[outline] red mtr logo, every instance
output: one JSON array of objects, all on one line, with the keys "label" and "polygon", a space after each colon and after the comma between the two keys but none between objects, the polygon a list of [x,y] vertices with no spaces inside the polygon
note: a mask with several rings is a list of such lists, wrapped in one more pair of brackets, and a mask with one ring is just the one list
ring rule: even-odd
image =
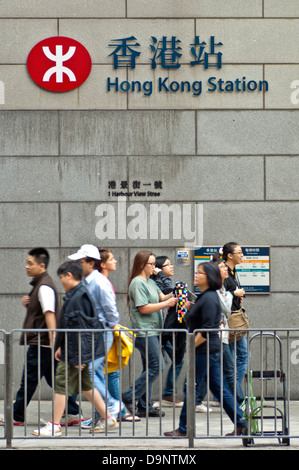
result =
[{"label": "red mtr logo", "polygon": [[27,63],[28,72],[33,81],[43,88],[56,92],[62,92],[69,91],[78,87],[87,79],[90,73],[92,64],[90,56],[87,50],[82,44],[75,40],[67,37],[58,36],[45,39],[40,42],[33,47],[28,56]]}]

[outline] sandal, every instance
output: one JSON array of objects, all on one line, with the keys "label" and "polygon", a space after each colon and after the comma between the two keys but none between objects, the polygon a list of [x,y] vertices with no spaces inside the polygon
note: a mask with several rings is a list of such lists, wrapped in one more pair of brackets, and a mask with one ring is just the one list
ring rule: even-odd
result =
[{"label": "sandal", "polygon": [[126,414],[120,418],[117,418],[117,421],[132,422],[134,421],[137,422],[142,420],[138,417],[140,416],[135,415],[135,416],[131,414],[128,413]]}]

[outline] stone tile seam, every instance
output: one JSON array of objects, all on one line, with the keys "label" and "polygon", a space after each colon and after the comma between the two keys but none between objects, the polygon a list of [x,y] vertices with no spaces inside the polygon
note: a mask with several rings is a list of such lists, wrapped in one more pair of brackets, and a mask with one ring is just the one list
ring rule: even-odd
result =
[{"label": "stone tile seam", "polygon": [[[265,111],[272,112],[270,111],[280,112],[278,111],[288,112],[299,111],[299,107],[295,108],[297,109],[278,107],[272,107],[268,106],[264,108],[262,103],[261,106],[257,108],[247,107],[242,108],[238,108],[224,107],[220,109],[215,107],[216,108],[202,108],[198,109],[190,108],[159,108],[153,109],[144,108],[136,107],[138,108],[130,107],[125,109],[111,108],[112,107],[107,108],[89,109],[91,108],[77,109],[63,109],[57,111],[61,112],[126,112],[130,111],[131,112],[161,112],[165,111],[174,112],[195,112],[199,113],[204,112],[250,112]],[[0,115],[2,111],[3,112],[35,112],[39,111],[44,112],[50,112],[54,110],[47,108],[35,108],[25,109],[11,108],[7,108],[0,110]]]},{"label": "stone tile seam", "polygon": [[270,112],[298,112],[299,108],[294,109],[292,108],[282,108],[268,107],[264,109],[261,104],[261,107],[257,108],[203,108],[199,109],[181,108],[161,108],[157,109],[139,108],[134,109],[134,108],[125,109],[111,108],[91,109],[87,108],[81,109],[61,109],[55,110],[46,108],[40,109],[42,108],[19,109],[15,108],[9,109],[0,109],[0,115],[3,113],[27,113],[44,112],[51,113],[55,112],[62,113],[99,113],[105,112],[106,113],[125,113],[129,111],[133,113],[161,113],[165,112],[174,113],[199,113],[205,112],[220,113],[225,112],[235,113]]},{"label": "stone tile seam", "polygon": [[267,180],[267,165],[266,161],[267,157],[265,154],[263,157],[263,177],[264,195],[264,201],[267,201],[267,185],[268,187]]},{"label": "stone tile seam", "polygon": [[[262,103],[260,108],[249,108],[251,107],[244,108],[229,108],[231,107],[225,108],[225,107],[220,110],[219,108],[201,108],[200,110],[176,108],[165,108],[153,109],[150,111],[184,111],[184,112],[188,111],[205,112],[209,111],[214,112],[223,111],[227,112],[231,111],[233,112],[244,111],[248,112],[265,111],[299,111],[299,108],[293,110],[292,108],[263,107]],[[149,108],[143,108],[137,107],[139,108],[128,107],[127,111],[147,111]],[[98,111],[125,111],[127,110],[121,110],[110,108],[103,108]],[[84,111],[88,111],[87,107]],[[14,111],[14,109],[11,110]]]},{"label": "stone tile seam", "polygon": [[[29,112],[27,113],[38,111],[42,112],[75,113],[91,113],[89,112],[98,113],[106,112],[117,113],[125,113],[129,111],[136,113],[161,113],[165,112],[174,113],[192,113],[211,112],[215,113],[228,112],[248,112],[248,113],[256,111],[261,112],[261,111],[294,112],[299,111],[299,107],[295,108],[275,108],[271,109],[253,108],[247,109],[249,108],[214,108],[216,109],[210,108],[193,109],[187,108],[176,108],[150,109],[146,108],[142,109],[129,109],[131,110],[123,109],[113,109],[109,108],[105,109],[92,108],[92,109],[87,108],[83,109],[59,109],[55,110],[43,108],[43,109],[38,108],[36,109],[20,109],[2,110],[4,112]],[[1,108],[0,113],[1,114]]]},{"label": "stone tile seam", "polygon": [[250,158],[254,157],[258,158],[267,157],[265,158],[274,157],[281,158],[290,157],[294,158],[299,157],[299,154],[289,154],[291,153],[283,154],[251,154],[247,153],[237,154],[185,154],[142,154],[131,154],[130,155],[118,154],[109,155],[95,154],[77,155],[63,154],[47,155],[49,154],[41,155],[27,155],[23,154],[17,155],[0,155],[0,163],[2,158],[10,159],[15,159],[19,158],[23,159],[27,158],[34,159],[39,159],[43,158],[56,159],[64,158],[68,159],[93,158],[97,159],[102,157],[108,159],[115,157],[117,158],[121,157],[126,158],[137,158],[148,157],[156,159],[163,157],[169,158],[170,157],[175,159],[184,158],[194,158],[198,157],[203,158],[219,158],[224,159],[229,157],[238,158]]},{"label": "stone tile seam", "polygon": [[[157,201],[156,199],[151,199],[135,198],[126,197],[126,202],[140,202],[150,204],[154,202],[156,204],[189,204],[193,203],[204,204],[252,204],[267,204],[280,203],[285,205],[288,204],[298,204],[299,199],[268,199],[264,200],[263,198],[257,199],[232,199],[218,200],[208,199],[192,200],[188,199],[184,200],[177,200],[179,199],[169,200],[165,199]],[[76,204],[74,205],[83,204],[99,204],[99,202],[114,204],[118,203],[118,199],[100,199],[98,200],[83,200],[73,201],[75,200],[55,201],[50,200],[40,201],[35,200],[21,201],[14,200],[6,201],[0,201],[0,205],[18,205],[33,204],[44,205],[48,204],[53,205],[62,205]]]},{"label": "stone tile seam", "polygon": [[[249,113],[255,111],[262,112],[267,111],[267,112],[275,110],[265,110],[258,108],[254,108],[248,109],[244,108],[210,109],[212,108],[193,109],[185,108],[175,109],[171,108],[157,109],[150,109],[139,109],[129,110],[135,113],[144,113],[148,114],[155,113],[162,113],[167,112],[172,114],[175,113],[192,113],[211,112],[215,113],[230,112],[247,112]],[[57,113],[61,114],[66,113],[96,113],[100,114],[104,111],[107,113],[127,113],[128,109],[99,109],[95,108],[87,109],[74,109],[70,108],[64,109],[49,109],[45,108],[31,109],[0,109],[0,115],[6,113],[22,113],[35,114],[36,112],[45,113]],[[291,108],[282,108],[274,111],[281,112],[294,112],[299,111],[299,107],[295,109]]]},{"label": "stone tile seam", "polygon": [[299,19],[299,16],[265,16],[264,17],[262,13],[261,16],[192,16],[188,17],[176,16],[109,16],[93,16],[71,17],[65,16],[61,17],[57,16],[46,16],[42,17],[36,16],[24,16],[20,17],[18,16],[0,17],[0,20],[38,20],[36,21],[45,20],[67,20],[71,21],[92,20],[115,20],[119,19],[124,20],[146,20],[150,21],[157,20],[175,20],[179,21],[192,20],[203,20],[201,21],[212,20],[230,21],[237,20],[295,20]]}]

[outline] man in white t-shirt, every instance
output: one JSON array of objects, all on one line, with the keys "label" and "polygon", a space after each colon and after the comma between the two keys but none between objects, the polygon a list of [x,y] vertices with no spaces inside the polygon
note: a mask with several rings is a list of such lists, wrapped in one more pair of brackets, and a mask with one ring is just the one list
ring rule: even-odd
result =
[{"label": "man in white t-shirt", "polygon": [[[25,418],[25,407],[29,404],[41,378],[45,378],[51,388],[53,371],[52,364],[55,364],[52,358],[52,347],[55,341],[55,332],[50,330],[56,329],[58,323],[60,310],[59,305],[59,299],[55,284],[47,271],[50,257],[48,251],[44,248],[35,248],[29,251],[26,262],[26,272],[29,277],[33,277],[31,283],[32,289],[29,295],[25,295],[22,299],[22,304],[26,309],[26,316],[23,325],[24,330],[21,336],[20,344],[28,346],[26,365],[24,369],[20,386],[16,396],[13,413],[14,425],[23,425]],[[79,407],[71,397],[68,403],[68,412],[78,423],[79,417]],[[0,425],[5,423],[4,417],[0,415]],[[46,330],[43,332],[35,330]],[[25,395],[27,400],[25,404]]]}]

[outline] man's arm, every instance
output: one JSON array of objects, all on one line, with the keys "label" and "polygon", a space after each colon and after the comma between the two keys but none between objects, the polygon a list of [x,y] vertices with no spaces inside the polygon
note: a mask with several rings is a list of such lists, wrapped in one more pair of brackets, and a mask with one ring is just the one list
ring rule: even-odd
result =
[{"label": "man's arm", "polygon": [[[55,310],[55,294],[54,290],[50,287],[46,285],[42,285],[39,289],[38,294],[38,299],[41,305],[42,310],[45,316],[45,320],[48,330],[56,329],[57,327],[56,317]],[[49,331],[49,341],[51,348],[55,342],[56,332]]]},{"label": "man's arm", "polygon": [[[54,312],[48,311],[46,312],[45,313],[45,319],[48,330],[55,330],[56,328],[56,316]],[[55,344],[55,342],[56,332],[49,331],[49,339],[50,347]]]}]

